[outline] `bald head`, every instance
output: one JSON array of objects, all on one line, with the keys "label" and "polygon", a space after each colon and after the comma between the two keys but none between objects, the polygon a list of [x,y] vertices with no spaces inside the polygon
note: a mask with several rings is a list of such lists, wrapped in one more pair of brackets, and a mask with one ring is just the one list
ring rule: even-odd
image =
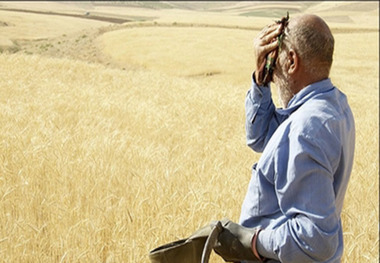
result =
[{"label": "bald head", "polygon": [[302,26],[307,27],[314,28],[317,30],[326,34],[331,34],[330,30],[328,26],[322,18],[316,15],[310,14],[306,14],[299,16],[292,19],[289,23],[289,28],[298,26],[298,27]]},{"label": "bald head", "polygon": [[327,78],[333,61],[334,39],[328,26],[323,19],[318,16],[309,14],[307,14],[290,19],[287,29],[287,34],[292,44],[292,48],[294,48],[300,57],[303,64],[309,72],[311,72],[322,76],[319,78]]}]

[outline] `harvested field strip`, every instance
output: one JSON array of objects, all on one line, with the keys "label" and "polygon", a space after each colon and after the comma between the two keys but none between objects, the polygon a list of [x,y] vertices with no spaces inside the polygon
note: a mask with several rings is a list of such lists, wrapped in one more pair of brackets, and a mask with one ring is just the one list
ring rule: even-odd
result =
[{"label": "harvested field strip", "polygon": [[[261,30],[263,26],[250,26],[228,25],[223,25],[200,23],[190,23],[174,22],[170,23],[156,22],[146,21],[149,20],[153,20],[155,17],[143,17],[143,16],[135,18],[136,19],[113,17],[109,17],[105,15],[92,15],[91,13],[87,14],[75,14],[56,12],[51,12],[32,10],[27,10],[7,8],[0,8],[0,10],[18,12],[32,13],[46,15],[55,15],[71,17],[75,17],[85,19],[89,19],[106,22],[109,22],[117,24],[122,24],[130,22],[136,22],[140,21],[140,23],[135,23],[123,25],[123,27],[138,27],[157,26],[161,26],[165,27],[169,26],[178,27],[199,27],[222,28],[232,29],[253,30]],[[351,27],[341,27],[337,28],[332,28],[333,33],[358,33],[377,32],[380,30],[377,28]],[[282,16],[282,13],[277,15],[278,16]],[[340,18],[335,18],[338,20]]]},{"label": "harvested field strip", "polygon": [[111,17],[95,15],[87,14],[75,14],[65,13],[51,12],[32,10],[13,9],[11,8],[0,8],[0,10],[16,12],[21,12],[38,14],[47,15],[54,15],[63,16],[74,17],[84,19],[90,19],[99,21],[108,22],[119,24],[120,24],[133,21],[134,20]]}]

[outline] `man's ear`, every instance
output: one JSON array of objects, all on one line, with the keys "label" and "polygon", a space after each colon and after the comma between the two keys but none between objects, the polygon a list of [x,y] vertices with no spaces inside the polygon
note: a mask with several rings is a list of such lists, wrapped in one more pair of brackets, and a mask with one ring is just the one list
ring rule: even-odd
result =
[{"label": "man's ear", "polygon": [[296,72],[299,68],[299,57],[297,53],[296,53],[294,49],[290,49],[288,53],[288,74],[290,75],[296,73]]}]

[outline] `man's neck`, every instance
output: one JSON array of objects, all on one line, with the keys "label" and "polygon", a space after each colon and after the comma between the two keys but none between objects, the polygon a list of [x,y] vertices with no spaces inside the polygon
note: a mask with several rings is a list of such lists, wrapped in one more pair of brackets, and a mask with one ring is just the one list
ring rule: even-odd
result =
[{"label": "man's neck", "polygon": [[306,87],[312,84],[323,80],[329,77],[327,76],[316,76],[309,73],[303,72],[303,74],[300,74],[299,78],[298,78],[294,80],[294,84],[292,87],[292,92],[294,95],[296,94]]}]

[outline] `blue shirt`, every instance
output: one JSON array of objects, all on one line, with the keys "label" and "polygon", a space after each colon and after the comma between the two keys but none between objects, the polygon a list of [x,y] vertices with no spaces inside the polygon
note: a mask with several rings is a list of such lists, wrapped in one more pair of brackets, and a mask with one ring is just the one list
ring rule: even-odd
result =
[{"label": "blue shirt", "polygon": [[332,84],[329,78],[305,87],[290,100],[287,109],[276,109],[272,101],[270,87],[259,87],[254,82],[246,97],[246,127],[247,143],[254,151],[262,152],[259,162],[253,165],[252,175],[242,208],[240,222],[243,226],[263,228],[258,237],[257,251],[264,257],[274,259],[268,262],[339,262],[343,252],[343,236],[341,218],[343,202],[353,164],[355,137],[354,119],[345,95]]}]

